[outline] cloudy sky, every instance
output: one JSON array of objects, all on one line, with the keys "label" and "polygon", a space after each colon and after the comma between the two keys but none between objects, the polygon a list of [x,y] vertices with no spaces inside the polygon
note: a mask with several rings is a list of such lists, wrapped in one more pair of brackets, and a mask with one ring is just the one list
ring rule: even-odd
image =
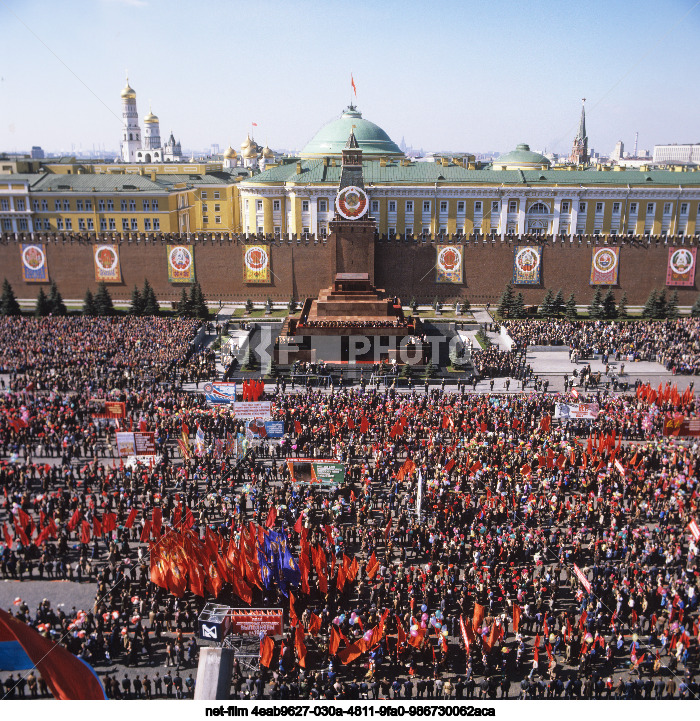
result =
[{"label": "cloudy sky", "polygon": [[537,150],[568,152],[578,124],[581,98],[586,97],[589,145],[607,155],[620,138],[631,151],[638,130],[640,150],[669,142],[700,142],[700,95],[697,90],[697,70],[700,65],[700,0],[586,0],[527,0],[340,1],[332,0],[207,0],[170,2],[157,0],[1,0],[0,5],[0,151],[20,151],[38,145],[53,152],[118,148],[121,121],[120,94],[126,71],[136,92],[141,123],[151,101],[165,136],[172,129],[186,148],[203,149],[214,143],[238,147],[255,121],[255,139],[274,148],[300,149],[324,123],[336,117],[351,99],[350,74],[355,76],[358,105],[364,116],[382,126],[394,140],[430,150],[505,151],[524,141]]}]

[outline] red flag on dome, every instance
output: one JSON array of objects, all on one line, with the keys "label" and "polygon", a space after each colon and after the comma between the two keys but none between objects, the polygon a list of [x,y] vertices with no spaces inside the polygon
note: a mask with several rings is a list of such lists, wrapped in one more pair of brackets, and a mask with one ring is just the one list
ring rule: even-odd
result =
[{"label": "red flag on dome", "polygon": [[355,98],[357,95],[356,85],[355,84],[353,75],[351,73],[351,85],[354,92]]}]

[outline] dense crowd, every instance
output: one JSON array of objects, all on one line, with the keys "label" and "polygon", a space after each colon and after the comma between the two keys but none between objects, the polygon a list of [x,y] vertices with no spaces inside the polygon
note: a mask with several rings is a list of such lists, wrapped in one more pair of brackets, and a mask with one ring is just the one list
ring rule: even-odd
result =
[{"label": "dense crowd", "polygon": [[493,345],[484,349],[472,351],[472,362],[475,372],[481,377],[491,378],[502,377],[509,377],[517,379],[521,379],[528,376],[525,350],[504,351]]},{"label": "dense crowd", "polygon": [[562,319],[538,320],[508,320],[504,323],[517,348],[524,349],[528,346],[548,346],[567,345],[582,358],[598,355],[607,355],[623,361],[654,361],[663,364],[667,369],[680,374],[697,374],[700,369],[700,320],[693,318],[681,318],[674,320],[644,321],[573,321]]},{"label": "dense crowd", "polygon": [[[505,395],[361,389],[274,395],[272,419],[284,421],[285,436],[273,458],[230,458],[229,440],[236,436],[246,450],[242,424],[225,408],[206,408],[203,396],[182,391],[181,381],[206,354],[193,354],[188,344],[195,328],[181,334],[180,353],[146,374],[143,366],[158,341],[172,348],[181,329],[162,327],[161,336],[133,346],[123,364],[95,358],[94,381],[74,357],[85,329],[78,323],[74,332],[55,333],[53,359],[24,355],[14,346],[31,331],[15,325],[3,362],[13,373],[3,400],[0,537],[1,574],[7,579],[88,578],[98,585],[93,608],[54,612],[45,602],[35,611],[21,602],[11,611],[95,666],[111,697],[167,695],[165,673],[173,681],[170,694],[184,697],[193,690],[179,670],[196,662],[196,645],[189,638],[205,598],[234,606],[283,607],[286,633],[273,639],[258,671],[235,667],[232,692],[239,698],[319,698],[668,697],[697,698],[698,628],[697,546],[686,527],[696,517],[700,446],[660,436],[666,414],[695,414],[696,398],[667,387],[653,393],[578,395],[601,409],[595,421],[556,421],[555,403],[574,400],[569,394],[527,393]],[[99,444],[83,440],[91,427],[104,443],[114,427],[89,412],[89,396],[115,390],[126,405],[128,418],[155,432],[161,461],[132,468],[94,452]],[[337,485],[298,484],[287,458],[335,459],[346,464],[345,480]],[[37,462],[39,439],[56,426],[60,456]],[[116,324],[101,330],[116,359],[125,330]],[[111,670],[115,663],[139,670],[138,693],[133,679]],[[64,373],[68,391],[45,382],[54,373]],[[205,435],[198,452],[189,449],[195,428]],[[4,676],[6,691],[19,693],[16,677]]]}]

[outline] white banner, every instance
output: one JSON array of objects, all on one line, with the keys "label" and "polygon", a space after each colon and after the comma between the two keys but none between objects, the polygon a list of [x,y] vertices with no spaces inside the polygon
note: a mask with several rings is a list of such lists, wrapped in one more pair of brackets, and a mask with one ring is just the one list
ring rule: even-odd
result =
[{"label": "white banner", "polygon": [[116,439],[119,457],[125,458],[136,454],[136,450],[135,437],[133,432],[116,432]]},{"label": "white banner", "polygon": [[237,418],[270,420],[272,418],[271,407],[271,401],[259,401],[255,402],[236,402],[232,404],[232,408],[233,416]]},{"label": "white banner", "polygon": [[423,494],[423,482],[421,470],[419,470],[418,473],[416,505],[416,511],[418,522],[422,521],[421,520],[421,510]]},{"label": "white banner", "polygon": [[556,403],[555,410],[554,419],[588,419],[595,420],[598,416],[600,410],[597,404],[572,404]]},{"label": "white banner", "polygon": [[589,594],[591,593],[591,585],[586,576],[576,564],[574,564],[574,571],[577,577],[584,587]]}]

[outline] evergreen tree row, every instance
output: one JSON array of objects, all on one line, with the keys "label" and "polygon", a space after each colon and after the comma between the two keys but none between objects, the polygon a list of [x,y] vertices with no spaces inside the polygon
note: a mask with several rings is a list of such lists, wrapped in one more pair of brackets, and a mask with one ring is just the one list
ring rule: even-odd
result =
[{"label": "evergreen tree row", "polygon": [[183,287],[178,307],[178,314],[182,317],[196,318],[205,319],[209,319],[209,310],[203,293],[200,285],[197,280],[192,286],[188,296],[186,289]]}]

